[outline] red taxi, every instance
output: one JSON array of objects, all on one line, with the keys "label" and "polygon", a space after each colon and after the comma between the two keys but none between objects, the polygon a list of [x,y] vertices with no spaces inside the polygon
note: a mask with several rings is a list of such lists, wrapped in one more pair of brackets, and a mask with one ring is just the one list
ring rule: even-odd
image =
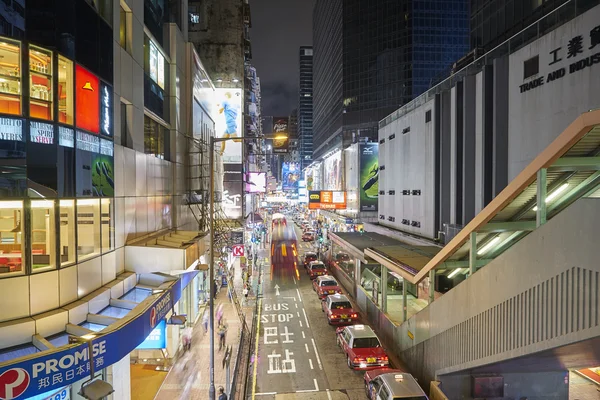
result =
[{"label": "red taxi", "polygon": [[369,400],[374,400],[378,399],[385,400],[398,400],[402,399],[419,400],[428,400],[428,398],[422,389],[411,375],[401,370],[388,368],[383,368],[365,372],[364,380],[366,395]]},{"label": "red taxi", "polygon": [[313,241],[314,239],[314,235],[312,231],[308,230],[303,233],[302,238],[303,241]]},{"label": "red taxi", "polygon": [[308,264],[307,272],[311,280],[315,279],[319,276],[327,275],[327,271],[326,267],[324,263],[320,261],[313,261]]},{"label": "red taxi", "polygon": [[339,294],[335,294],[333,295],[328,295],[322,303],[322,311],[326,313],[327,318],[330,325],[346,325],[354,323],[358,320],[358,314],[352,307],[350,302],[346,296]]},{"label": "red taxi", "polygon": [[305,268],[307,268],[312,261],[317,261],[318,259],[318,257],[316,253],[312,252],[306,252],[304,256],[304,260],[303,263]]},{"label": "red taxi", "polygon": [[334,294],[341,294],[342,291],[337,281],[331,276],[329,275],[320,276],[313,281],[313,289],[321,300],[325,299],[326,296]]},{"label": "red taxi", "polygon": [[336,329],[337,337],[337,342],[346,354],[348,367],[357,370],[364,370],[379,369],[389,365],[389,359],[378,338],[371,328],[365,325],[352,325]]}]

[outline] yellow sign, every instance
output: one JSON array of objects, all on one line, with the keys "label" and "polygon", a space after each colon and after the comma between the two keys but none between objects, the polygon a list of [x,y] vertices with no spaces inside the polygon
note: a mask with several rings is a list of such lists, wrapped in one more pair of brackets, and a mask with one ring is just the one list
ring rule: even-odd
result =
[{"label": "yellow sign", "polygon": [[410,339],[413,340],[414,340],[414,336],[412,332],[409,330],[407,330],[407,334]]}]

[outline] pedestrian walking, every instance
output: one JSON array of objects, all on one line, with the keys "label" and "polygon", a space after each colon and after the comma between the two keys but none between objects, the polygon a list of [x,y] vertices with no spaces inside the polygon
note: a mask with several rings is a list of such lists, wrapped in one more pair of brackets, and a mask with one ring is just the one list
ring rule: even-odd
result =
[{"label": "pedestrian walking", "polygon": [[215,300],[217,298],[218,288],[217,280],[216,279],[213,283],[213,294]]},{"label": "pedestrian walking", "polygon": [[227,396],[224,391],[224,389],[221,385],[221,387],[219,387],[219,395],[218,400],[227,400]]},{"label": "pedestrian walking", "polygon": [[249,288],[247,282],[246,284],[245,282],[243,291],[244,299],[244,304],[247,304],[249,292]]},{"label": "pedestrian walking", "polygon": [[202,320],[202,324],[204,329],[204,334],[205,336],[208,332],[209,324],[209,311],[207,310],[205,310]]},{"label": "pedestrian walking", "polygon": [[185,327],[182,333],[182,342],[184,351],[190,350],[191,348],[192,334],[192,328],[190,327]]},{"label": "pedestrian walking", "polygon": [[218,325],[220,325],[223,317],[224,312],[223,308],[223,304],[222,303],[217,306],[216,315],[216,317]]},{"label": "pedestrian walking", "polygon": [[228,327],[225,321],[221,321],[219,325],[218,333],[219,335],[219,351],[221,351],[225,346],[226,348],[226,336],[228,328]]}]

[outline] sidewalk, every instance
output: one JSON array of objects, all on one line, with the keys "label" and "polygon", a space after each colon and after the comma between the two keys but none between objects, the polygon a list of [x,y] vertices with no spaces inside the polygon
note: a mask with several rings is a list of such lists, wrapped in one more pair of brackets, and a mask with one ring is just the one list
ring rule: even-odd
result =
[{"label": "sidewalk", "polygon": [[[171,400],[180,399],[201,400],[208,399],[209,381],[209,359],[210,339],[209,334],[205,334],[201,317],[193,329],[191,350],[181,354],[168,373],[154,400]],[[231,372],[230,379],[233,379],[233,371],[237,357],[240,340],[242,326],[235,303],[229,299],[227,287],[221,287],[215,301],[215,312],[219,304],[223,304],[224,318],[228,324],[227,345],[232,346],[231,365]],[[223,366],[224,351],[218,351],[218,336],[215,332],[215,347],[214,380],[216,392],[220,386],[226,387],[226,372]],[[253,313],[255,309],[255,298],[249,296],[247,304],[242,303],[242,312],[245,316],[247,326],[250,330],[252,326]],[[243,287],[242,272],[238,265],[234,270],[233,286],[239,301],[243,300]],[[253,295],[257,294],[254,285],[258,282],[258,268],[254,268],[253,279]],[[240,360],[243,364],[246,360],[243,356]]]}]

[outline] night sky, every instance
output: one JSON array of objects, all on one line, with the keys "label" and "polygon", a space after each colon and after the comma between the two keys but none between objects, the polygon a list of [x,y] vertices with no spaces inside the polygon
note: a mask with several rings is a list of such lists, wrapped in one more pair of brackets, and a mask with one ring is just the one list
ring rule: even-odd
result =
[{"label": "night sky", "polygon": [[305,45],[312,45],[312,12],[314,0],[253,0],[249,3],[251,7],[252,25],[250,36],[252,47],[252,58],[251,62],[256,68],[261,81],[262,107],[262,115],[281,116],[287,116],[297,106],[298,76],[298,57],[299,47]]}]

